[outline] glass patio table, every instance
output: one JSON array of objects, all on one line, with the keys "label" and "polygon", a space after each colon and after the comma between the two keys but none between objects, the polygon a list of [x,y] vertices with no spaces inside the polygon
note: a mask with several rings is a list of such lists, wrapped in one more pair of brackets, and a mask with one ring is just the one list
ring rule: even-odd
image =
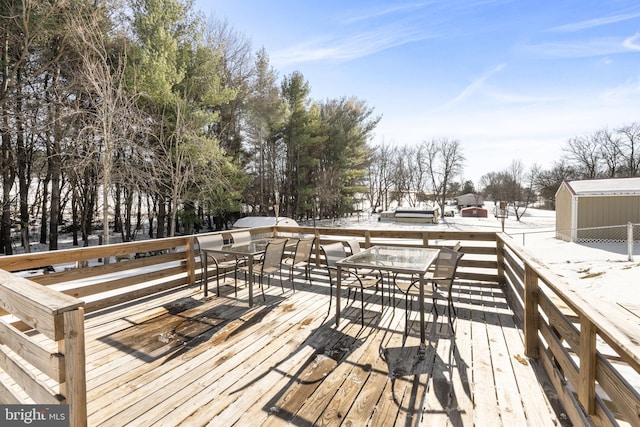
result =
[{"label": "glass patio table", "polygon": [[[236,244],[232,243],[223,245],[215,248],[208,248],[202,252],[208,252],[235,256],[236,257],[242,257],[247,259],[248,277],[247,279],[249,291],[249,307],[253,307],[253,268],[254,260],[264,253],[269,242],[275,240],[275,238],[258,238],[245,243],[240,243]],[[297,239],[291,238],[287,238],[286,248],[296,244]]]},{"label": "glass patio table", "polygon": [[339,326],[340,318],[340,298],[342,269],[371,269],[399,274],[419,275],[420,279],[419,293],[420,335],[421,343],[425,342],[424,311],[424,287],[426,283],[425,276],[429,267],[437,257],[439,250],[426,248],[386,246],[374,246],[336,262],[338,271],[337,278],[336,307],[336,326]]}]

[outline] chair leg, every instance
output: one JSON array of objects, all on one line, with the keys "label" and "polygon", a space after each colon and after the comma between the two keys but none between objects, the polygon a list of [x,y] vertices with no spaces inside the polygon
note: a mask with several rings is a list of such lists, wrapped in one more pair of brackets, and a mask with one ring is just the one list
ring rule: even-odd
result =
[{"label": "chair leg", "polygon": [[449,303],[452,310],[453,310],[454,316],[457,316],[457,312],[454,304],[452,299],[450,295],[449,297],[448,302]]},{"label": "chair leg", "polygon": [[405,298],[405,326],[403,344],[404,342],[408,336],[408,331],[409,311],[409,300],[410,296],[408,293]]},{"label": "chair leg", "polygon": [[309,283],[309,286],[312,286],[311,279],[310,270],[310,266],[308,262],[307,263],[305,266],[305,279],[307,279]]},{"label": "chair leg", "polygon": [[[361,324],[364,328],[364,289],[361,285]],[[355,294],[354,296],[354,301],[355,299]]]},{"label": "chair leg", "polygon": [[217,296],[220,297],[220,282],[219,271],[217,271],[216,274],[216,282],[217,292]]},{"label": "chair leg", "polygon": [[447,310],[448,318],[451,329],[453,334],[455,334],[455,329],[454,325],[453,320],[457,315],[455,307],[453,304],[453,301],[448,301]]},{"label": "chair leg", "polygon": [[[436,317],[436,320],[439,315],[439,313],[437,307],[437,300],[435,297],[432,299],[433,309],[435,312],[435,319]],[[444,315],[444,312],[443,313]]]},{"label": "chair leg", "polygon": [[[280,286],[282,289],[282,293],[284,293],[284,284],[282,278],[282,265],[281,263],[279,268],[278,266],[278,276],[280,279]],[[291,278],[291,289],[292,289],[294,293],[296,290],[295,286],[293,284],[293,275]]]},{"label": "chair leg", "polygon": [[[278,274],[280,283],[281,285],[283,295],[284,293],[284,288],[282,276],[282,267],[280,266],[278,270]],[[292,281],[292,285],[293,287],[293,283]]]},{"label": "chair leg", "polygon": [[202,274],[203,278],[201,280],[201,284],[200,288],[204,287],[204,297],[206,298],[208,295],[208,264],[205,260],[205,262]]},{"label": "chair leg", "polygon": [[199,290],[202,289],[204,283],[206,283],[207,273],[207,267],[206,263],[203,267],[201,260],[201,278],[200,283]]}]

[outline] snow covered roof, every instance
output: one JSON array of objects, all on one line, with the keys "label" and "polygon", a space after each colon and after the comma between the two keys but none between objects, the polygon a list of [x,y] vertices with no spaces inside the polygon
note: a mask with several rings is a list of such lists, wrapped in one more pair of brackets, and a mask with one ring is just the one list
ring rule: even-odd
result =
[{"label": "snow covered roof", "polygon": [[457,204],[467,206],[467,205],[472,206],[480,206],[484,203],[484,199],[481,194],[470,193],[466,193],[468,194],[461,195],[456,198]]},{"label": "snow covered roof", "polygon": [[[239,219],[233,224],[233,228],[246,228],[263,227],[267,227],[276,225],[276,217],[252,216],[248,216]],[[277,224],[281,226],[298,226],[298,223],[294,220],[288,217],[284,217],[280,216],[278,219]]]},{"label": "snow covered roof", "polygon": [[576,195],[640,195],[640,177],[635,177],[631,178],[617,178],[599,179],[585,180],[567,181],[566,184],[572,193]]}]

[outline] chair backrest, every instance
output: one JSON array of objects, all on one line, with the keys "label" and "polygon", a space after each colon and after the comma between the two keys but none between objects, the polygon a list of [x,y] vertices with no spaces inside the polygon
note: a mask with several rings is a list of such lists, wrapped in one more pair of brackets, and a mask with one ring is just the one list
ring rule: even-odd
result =
[{"label": "chair backrest", "polygon": [[344,245],[340,242],[336,242],[338,243],[333,243],[321,245],[321,249],[325,258],[326,263],[328,268],[332,269],[336,269],[336,262],[346,257],[347,256],[346,251]]},{"label": "chair backrest", "polygon": [[346,242],[349,247],[351,251],[351,255],[358,253],[362,250],[358,241],[354,239],[351,239]]},{"label": "chair backrest", "polygon": [[435,262],[435,267],[433,273],[433,280],[438,286],[446,289],[450,288],[454,280],[459,260],[461,259],[464,254],[447,248],[441,248]]},{"label": "chair backrest", "polygon": [[247,243],[251,241],[251,235],[250,231],[234,231],[236,232],[231,232],[231,237],[233,241],[234,244],[240,244]]},{"label": "chair backrest", "polygon": [[223,238],[221,234],[209,234],[205,235],[197,235],[196,240],[200,249],[200,250],[209,249],[214,249],[223,246]]},{"label": "chair backrest", "polygon": [[277,239],[269,242],[266,247],[263,259],[263,270],[271,267],[276,267],[281,264],[285,246],[288,239]]},{"label": "chair backrest", "polygon": [[296,245],[296,249],[294,257],[294,263],[302,262],[304,261],[308,261],[311,255],[312,249],[315,241],[315,237],[309,237],[307,238],[301,238]]}]

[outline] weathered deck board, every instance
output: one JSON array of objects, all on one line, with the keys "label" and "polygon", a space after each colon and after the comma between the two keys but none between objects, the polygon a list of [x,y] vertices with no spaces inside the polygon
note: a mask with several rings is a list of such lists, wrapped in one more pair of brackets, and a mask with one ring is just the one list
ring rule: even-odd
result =
[{"label": "weathered deck board", "polygon": [[379,295],[367,290],[365,302],[365,327],[360,326],[360,302],[343,301],[343,320],[339,328],[334,327],[335,301],[328,317],[328,285],[322,269],[314,269],[312,288],[297,278],[295,293],[285,281],[285,294],[276,284],[268,289],[265,303],[256,288],[256,306],[248,309],[246,286],[235,299],[232,287],[223,287],[223,296],[204,299],[198,287],[186,288],[86,317],[86,330],[89,425],[155,425],[159,426],[194,425],[361,425],[382,426],[393,425],[456,426],[479,425],[553,425],[556,420],[530,362],[522,358],[522,337],[497,285],[461,282],[455,295],[458,311],[455,336],[451,334],[446,315],[428,316],[426,357],[419,359],[419,329],[416,311],[410,312],[409,334],[405,341],[403,335],[405,323],[404,297],[397,293],[394,307],[381,308]]}]

